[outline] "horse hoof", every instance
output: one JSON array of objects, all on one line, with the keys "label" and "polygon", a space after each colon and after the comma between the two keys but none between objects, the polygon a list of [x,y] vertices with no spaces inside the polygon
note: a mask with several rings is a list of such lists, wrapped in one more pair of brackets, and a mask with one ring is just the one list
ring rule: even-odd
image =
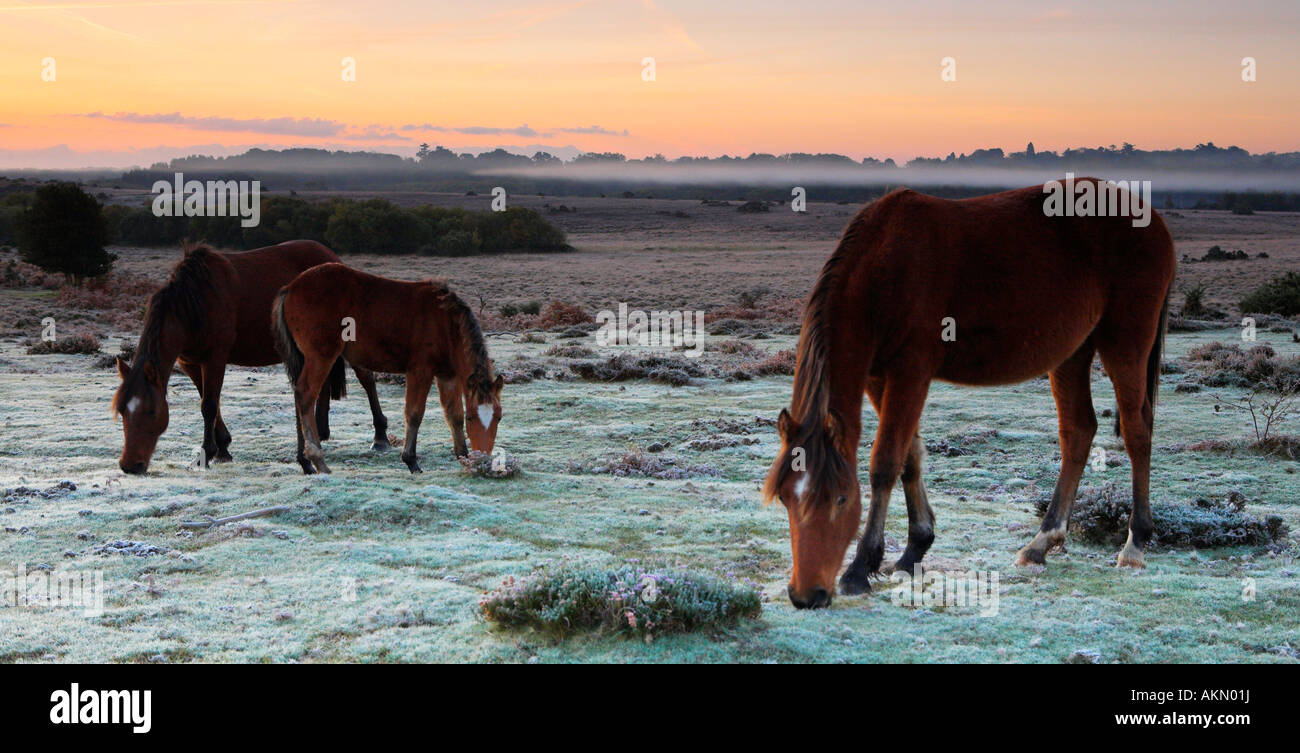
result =
[{"label": "horse hoof", "polygon": [[420,467],[416,462],[408,464],[409,469],[412,474],[418,474],[422,473],[422,469]]},{"label": "horse hoof", "polygon": [[847,572],[840,578],[840,591],[842,595],[851,596],[869,593],[872,591],[869,576],[862,576],[852,573]]},{"label": "horse hoof", "polygon": [[388,452],[391,448],[391,444],[386,441],[382,442],[377,441],[372,443],[371,450],[377,452]]},{"label": "horse hoof", "polygon": [[219,451],[211,460],[212,463],[228,463],[233,462],[233,458],[227,451]]},{"label": "horse hoof", "polygon": [[1016,567],[1045,567],[1045,552],[1027,546],[1019,551],[1015,564]]},{"label": "horse hoof", "polygon": [[1145,568],[1145,561],[1143,553],[1134,547],[1126,546],[1119,554],[1117,558],[1117,567],[1122,568],[1128,568],[1141,569]]},{"label": "horse hoof", "polygon": [[905,557],[901,557],[894,564],[891,571],[893,573],[901,572],[911,575],[916,567],[920,563],[907,561]]}]

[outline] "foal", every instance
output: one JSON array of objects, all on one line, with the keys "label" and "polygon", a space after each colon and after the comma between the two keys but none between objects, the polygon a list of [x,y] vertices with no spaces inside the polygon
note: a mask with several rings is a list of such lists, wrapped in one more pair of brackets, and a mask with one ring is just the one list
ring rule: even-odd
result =
[{"label": "foal", "polygon": [[405,282],[372,275],[335,263],[307,270],[279,292],[272,315],[278,346],[294,391],[298,430],[298,461],[305,473],[327,472],[317,424],[311,410],[335,360],[341,357],[355,367],[387,373],[406,374],[406,431],[402,459],[413,473],[421,472],[416,451],[417,435],[432,382],[436,379],[445,417],[451,430],[455,456],[467,455],[466,432],[473,450],[491,452],[502,411],[500,397],[505,380],[494,373],[477,320],[468,306],[442,281]]}]

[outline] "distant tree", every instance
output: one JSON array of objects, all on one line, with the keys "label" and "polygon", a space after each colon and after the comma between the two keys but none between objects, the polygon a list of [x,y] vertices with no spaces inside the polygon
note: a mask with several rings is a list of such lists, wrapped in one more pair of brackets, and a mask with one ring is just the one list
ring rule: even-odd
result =
[{"label": "distant tree", "polygon": [[22,216],[19,246],[24,260],[50,272],[62,273],[75,285],[87,278],[107,274],[116,257],[104,250],[109,238],[107,226],[100,203],[72,182],[46,183],[37,189],[31,204]]},{"label": "distant tree", "polygon": [[1030,158],[1034,157],[1036,153],[1034,144],[1032,142],[1028,142],[1026,149],[1026,156]]}]

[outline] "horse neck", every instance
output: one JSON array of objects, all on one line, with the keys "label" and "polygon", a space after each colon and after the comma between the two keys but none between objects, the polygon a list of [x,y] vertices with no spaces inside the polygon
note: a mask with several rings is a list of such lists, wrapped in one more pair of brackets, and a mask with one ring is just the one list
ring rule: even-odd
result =
[{"label": "horse neck", "polygon": [[447,358],[451,364],[454,372],[454,378],[468,399],[467,387],[470,377],[474,372],[478,365],[474,352],[467,341],[463,329],[454,318],[449,318],[447,324],[447,335],[446,339],[448,351]]},{"label": "horse neck", "polygon": [[189,340],[188,335],[176,317],[169,314],[162,314],[163,319],[157,329],[157,338],[152,342],[147,342],[146,338],[150,337],[152,328],[147,324],[137,344],[137,362],[142,357],[153,363],[166,382],[166,376],[170,374],[173,367]]},{"label": "horse neck", "polygon": [[823,329],[822,335],[826,356],[823,376],[828,408],[840,418],[844,435],[844,447],[855,457],[861,434],[863,401],[871,360],[871,343],[864,343],[864,336],[869,336],[869,329],[864,322],[852,321],[842,315],[837,317],[834,324]]}]

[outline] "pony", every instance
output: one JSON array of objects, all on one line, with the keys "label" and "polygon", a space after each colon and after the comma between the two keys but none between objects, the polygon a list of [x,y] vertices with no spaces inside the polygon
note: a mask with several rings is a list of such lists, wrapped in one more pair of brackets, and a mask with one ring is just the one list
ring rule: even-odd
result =
[{"label": "pony", "polygon": [[[1061,462],[1058,481],[1037,535],[1018,554],[1017,565],[1044,564],[1047,551],[1064,544],[1070,513],[1097,426],[1089,388],[1093,355],[1099,355],[1116,393],[1118,428],[1131,461],[1133,496],[1128,538],[1118,557],[1118,566],[1143,567],[1143,551],[1154,530],[1149,502],[1150,453],[1169,293],[1175,269],[1174,246],[1162,219],[1153,212],[1146,227],[1125,216],[1050,216],[1043,199],[1051,184],[959,200],[944,200],[902,188],[862,208],[848,225],[810,293],[803,315],[791,404],[778,415],[781,450],[765,478],[764,502],[779,498],[788,514],[794,564],[787,594],[796,608],[828,607],[845,552],[857,533],[863,509],[856,468],[864,392],[879,418],[869,465],[870,502],[866,525],[852,561],[839,581],[842,594],[866,593],[884,558],[883,528],[892,488],[901,477],[908,515],[908,544],[893,568],[910,573],[933,543],[935,520],[922,479],[924,447],[918,428],[931,380],[974,386],[1014,384],[1048,373],[1058,415]],[[1109,184],[1082,177],[1074,182],[1101,191]]]},{"label": "pony", "polygon": [[491,453],[502,412],[500,397],[505,380],[495,375],[477,319],[464,301],[441,280],[405,282],[368,274],[335,262],[306,270],[277,294],[272,315],[277,344],[293,389],[297,422],[297,459],[305,474],[329,472],[319,443],[322,435],[311,408],[337,359],[372,371],[405,374],[405,440],[401,457],[412,473],[421,473],[416,450],[417,435],[432,382],[436,380],[445,418],[451,430],[455,457],[466,456],[466,432],[472,450]]},{"label": "pony", "polygon": [[[118,465],[125,473],[142,474],[147,470],[159,438],[170,422],[166,387],[177,361],[200,393],[203,426],[204,463],[232,461],[229,451],[231,436],[219,412],[226,365],[265,366],[280,362],[272,334],[270,315],[274,294],[301,272],[319,264],[339,261],[333,252],[317,242],[299,240],[243,252],[218,252],[203,244],[185,244],[183,257],[175,266],[168,280],[148,301],[143,328],[131,363],[119,357],[116,363],[121,382],[110,404],[113,415],[122,417],[124,444]],[[379,406],[373,375],[362,369],[353,369],[369,399],[375,429],[374,450],[387,450],[386,419]],[[345,390],[342,362],[331,370],[331,390],[315,407],[323,439],[328,436],[329,397],[342,398]]]}]

